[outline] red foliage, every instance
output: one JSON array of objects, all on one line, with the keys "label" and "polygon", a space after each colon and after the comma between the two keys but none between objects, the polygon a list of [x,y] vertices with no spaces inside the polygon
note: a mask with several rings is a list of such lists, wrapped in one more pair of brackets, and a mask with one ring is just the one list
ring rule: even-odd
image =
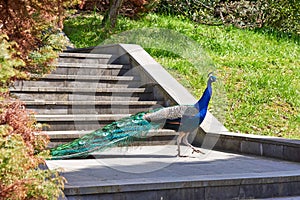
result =
[{"label": "red foliage", "polygon": [[[43,63],[39,67],[32,57],[28,56],[30,52],[39,50],[44,44],[44,40],[46,36],[45,32],[59,28],[63,28],[63,21],[65,13],[64,10],[65,6],[71,6],[80,0],[34,0],[36,1],[28,0],[0,0],[0,34],[5,34],[9,37],[9,41],[13,41],[17,44],[14,48],[19,53],[13,56],[20,58],[26,63],[26,67],[23,67],[21,71],[36,71]],[[48,60],[40,61],[46,64],[50,63],[53,59],[49,58]]]},{"label": "red foliage", "polygon": [[[57,7],[55,4],[55,1],[48,1],[50,0],[41,1],[15,0],[2,0],[0,3],[0,24],[2,25],[1,32],[8,35],[11,41],[15,41],[19,47],[17,50],[21,53],[22,57],[25,58],[28,52],[36,48],[40,44],[40,40],[37,36],[40,32],[43,25],[47,22],[51,22],[54,18],[53,14]],[[43,22],[43,24],[40,23]]]},{"label": "red foliage", "polygon": [[[0,199],[27,199],[29,191],[34,184],[37,189],[38,184],[42,183],[47,172],[42,172],[36,177],[26,177],[25,174],[30,172],[31,169],[36,169],[39,164],[44,164],[45,162],[44,158],[35,154],[43,150],[44,150],[50,138],[45,134],[42,134],[36,125],[36,121],[31,115],[32,112],[26,110],[24,105],[21,101],[11,98],[8,93],[0,93],[0,126],[5,127],[1,133],[2,140],[9,142],[11,138],[16,138],[16,136],[21,136],[22,140],[26,148],[24,149],[16,149],[17,155],[13,154],[8,158],[2,157],[6,159],[0,161],[2,168],[1,178],[5,179],[5,181],[1,179],[0,184]],[[13,171],[11,169],[10,162],[15,159],[21,162],[13,163],[16,165]],[[5,156],[5,150],[3,151]],[[37,177],[41,175],[41,178]]]},{"label": "red foliage", "polygon": [[12,193],[15,193],[13,192],[18,191],[18,199],[26,199],[26,184],[28,184],[32,183],[33,179],[24,179],[16,181],[15,182],[11,184],[7,187],[4,187],[6,186],[0,184],[0,199],[11,199]]},{"label": "red foliage", "polygon": [[40,128],[36,126],[36,121],[31,112],[25,109],[24,103],[18,100],[10,98],[7,93],[0,94],[0,99],[3,99],[0,103],[0,125],[7,125],[11,127],[9,130],[8,135],[17,134],[21,135],[23,139],[29,150],[29,154],[33,155],[35,150],[39,151],[44,149],[49,141],[49,137],[45,134],[42,134]]}]

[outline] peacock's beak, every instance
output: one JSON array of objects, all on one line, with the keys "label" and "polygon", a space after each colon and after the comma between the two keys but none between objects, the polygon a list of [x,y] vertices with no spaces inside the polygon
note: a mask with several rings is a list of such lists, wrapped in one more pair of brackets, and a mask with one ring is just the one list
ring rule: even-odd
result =
[{"label": "peacock's beak", "polygon": [[216,76],[211,76],[213,82],[217,81],[217,80]]}]

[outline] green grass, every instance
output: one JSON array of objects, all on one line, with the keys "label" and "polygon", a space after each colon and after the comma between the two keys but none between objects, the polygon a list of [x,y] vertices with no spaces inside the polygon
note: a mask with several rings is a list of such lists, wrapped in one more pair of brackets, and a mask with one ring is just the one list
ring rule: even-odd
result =
[{"label": "green grass", "polygon": [[[103,32],[100,26],[100,17],[96,15],[86,15],[68,19],[65,23],[65,31],[73,43],[78,47],[96,46],[104,42],[123,40],[121,36],[116,40],[106,40],[112,34],[117,34],[129,30],[141,28],[163,28],[173,30],[190,38],[202,47],[214,63],[218,77],[225,89],[227,100],[225,110],[225,126],[232,131],[246,133],[287,137],[300,139],[300,45],[297,41],[286,38],[280,38],[262,31],[242,30],[232,27],[199,25],[185,19],[149,14],[138,20],[132,20],[120,17],[118,25],[111,33]],[[161,49],[145,48],[151,55],[168,70],[197,97],[201,95],[204,85],[203,75],[196,71],[194,65],[199,61],[184,58],[177,54]],[[213,106],[211,108],[216,115],[218,110]],[[123,37],[124,41],[128,41],[128,38]]]}]

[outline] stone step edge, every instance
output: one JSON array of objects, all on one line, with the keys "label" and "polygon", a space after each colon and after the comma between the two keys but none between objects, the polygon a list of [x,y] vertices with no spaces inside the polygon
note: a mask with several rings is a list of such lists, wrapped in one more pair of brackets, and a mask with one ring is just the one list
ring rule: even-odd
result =
[{"label": "stone step edge", "polygon": [[109,80],[122,81],[131,81],[139,77],[131,76],[105,76],[83,75],[77,74],[79,75],[73,75],[55,74],[49,74],[45,76],[33,75],[31,75],[30,79],[55,79],[62,80],[60,79],[66,80],[64,79],[71,80],[104,80],[111,81]]},{"label": "stone step edge", "polygon": [[96,59],[101,58],[99,59],[103,58],[105,59],[109,58],[108,59],[112,57],[116,57],[116,55],[110,54],[102,54],[86,53],[61,53],[60,52],[59,57],[78,58],[94,58]]},{"label": "stone step edge", "polygon": [[[85,131],[78,131],[74,130],[76,131],[44,131],[40,132],[43,134],[47,134],[50,138],[51,139],[76,139],[83,136],[84,135],[92,132],[95,130]],[[151,137],[154,136],[173,136],[178,135],[178,132],[172,131],[174,130],[164,129],[159,129],[157,130],[150,130],[147,136]],[[39,134],[38,132],[37,134]]]},{"label": "stone step edge", "polygon": [[76,63],[70,62],[66,63],[62,62],[59,62],[51,64],[57,68],[89,68],[106,69],[126,69],[126,70],[130,69],[130,65],[118,64],[98,64],[80,63]]},{"label": "stone step edge", "polygon": [[[280,186],[285,188],[290,187],[291,180],[296,184],[300,182],[299,170],[295,171],[288,171],[284,173],[286,174],[280,173],[268,172],[256,174],[234,174],[230,176],[226,174],[219,175],[217,174],[200,176],[187,176],[183,177],[179,176],[175,176],[170,181],[170,177],[156,177],[144,179],[130,179],[129,181],[121,183],[118,181],[113,181],[108,184],[103,184],[96,182],[83,183],[82,185],[66,185],[64,191],[65,195],[81,195],[96,194],[136,192],[143,191],[151,191],[175,189],[192,188],[214,188],[214,187],[223,189],[225,193],[225,188],[230,188],[230,192],[234,192],[242,186],[246,187],[250,187],[256,188],[259,186],[263,187],[264,185],[271,184],[275,184],[278,186],[276,188]],[[290,195],[297,195],[300,193],[296,190]],[[261,192],[263,190],[258,190]]]},{"label": "stone step edge", "polygon": [[147,90],[144,88],[81,88],[63,87],[18,87],[14,88],[11,88],[10,91],[13,92],[34,92],[32,93],[45,92],[64,93],[72,93],[76,92],[81,93],[143,93]]},{"label": "stone step edge", "polygon": [[141,105],[139,106],[146,105],[160,105],[164,102],[160,101],[46,101],[39,100],[35,101],[21,101],[25,103],[25,105],[37,105],[35,106],[44,105],[64,105],[68,106],[71,105],[115,105],[126,106],[130,106]]},{"label": "stone step edge", "polygon": [[73,122],[73,120],[76,124],[76,121],[112,121],[119,120],[125,117],[128,117],[132,114],[109,114],[93,115],[89,115],[85,114],[85,115],[80,114],[72,115],[38,115],[40,114],[34,116],[38,122],[44,121],[51,122]]}]

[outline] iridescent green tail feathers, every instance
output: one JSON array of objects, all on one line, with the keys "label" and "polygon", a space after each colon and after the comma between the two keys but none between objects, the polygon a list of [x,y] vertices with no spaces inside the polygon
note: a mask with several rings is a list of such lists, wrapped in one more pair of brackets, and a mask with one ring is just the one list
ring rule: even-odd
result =
[{"label": "iridescent green tail feathers", "polygon": [[159,129],[159,124],[150,123],[142,117],[148,112],[141,112],[136,114],[129,117],[124,118],[120,120],[107,125],[102,128],[85,135],[84,136],[73,141],[72,142],[60,145],[50,150],[51,159],[65,159],[77,157],[86,157],[91,153],[97,151],[102,151],[110,147],[121,145],[126,145],[131,142],[133,137],[141,137],[146,136],[150,129]]}]

